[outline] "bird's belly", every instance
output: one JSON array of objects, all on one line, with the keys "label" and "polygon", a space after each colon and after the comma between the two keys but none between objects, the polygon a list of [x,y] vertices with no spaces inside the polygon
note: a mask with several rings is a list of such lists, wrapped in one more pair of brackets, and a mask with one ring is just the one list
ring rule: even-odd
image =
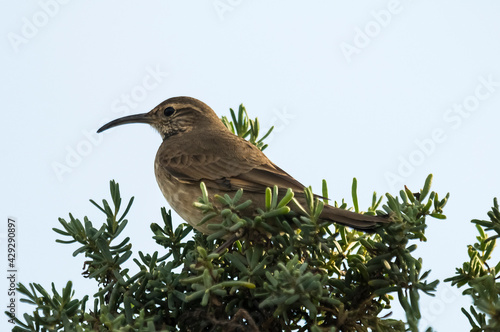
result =
[{"label": "bird's belly", "polygon": [[[155,169],[156,180],[165,198],[173,210],[183,219],[189,224],[199,231],[205,234],[213,233],[213,231],[209,230],[206,223],[202,225],[198,225],[203,217],[203,212],[193,205],[202,194],[199,185],[184,183],[178,180],[168,173],[157,169]],[[217,218],[210,221],[212,223],[219,223],[222,221]]]}]

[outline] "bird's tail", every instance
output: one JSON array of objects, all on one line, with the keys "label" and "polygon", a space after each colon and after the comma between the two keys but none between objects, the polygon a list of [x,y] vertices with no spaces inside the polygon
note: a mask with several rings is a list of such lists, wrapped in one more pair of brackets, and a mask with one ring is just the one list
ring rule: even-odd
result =
[{"label": "bird's tail", "polygon": [[328,220],[347,226],[360,230],[367,231],[371,230],[379,224],[389,222],[389,219],[381,216],[374,216],[357,213],[343,209],[337,208],[329,205],[325,205],[321,214],[320,218]]}]

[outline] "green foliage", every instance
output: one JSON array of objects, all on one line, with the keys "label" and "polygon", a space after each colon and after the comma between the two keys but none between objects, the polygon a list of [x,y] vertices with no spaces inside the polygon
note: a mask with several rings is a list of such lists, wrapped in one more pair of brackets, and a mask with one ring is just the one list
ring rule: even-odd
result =
[{"label": "green foliage", "polygon": [[264,136],[259,139],[258,137],[260,132],[260,125],[258,119],[253,120],[249,118],[246,109],[241,103],[238,110],[238,116],[236,116],[234,109],[230,109],[231,117],[233,121],[231,121],[225,116],[222,117],[222,120],[226,127],[238,136],[247,139],[251,143],[258,147],[262,151],[266,149],[268,145],[263,143],[264,139],[268,137],[274,128],[274,126],[270,128]]},{"label": "green foliage", "polygon": [[[497,199],[495,197],[494,205],[488,215],[491,220],[472,220],[479,234],[476,238],[478,242],[468,246],[468,251],[469,261],[463,263],[462,268],[456,268],[456,275],[445,280],[460,288],[466,285],[469,286],[462,293],[471,297],[474,305],[470,307],[470,312],[463,308],[462,311],[467,317],[472,327],[470,332],[493,331],[500,331],[500,285],[497,281],[500,270],[500,262],[490,266],[492,259],[493,251],[496,245],[496,240],[500,235],[500,212]],[[487,232],[493,233],[494,235],[488,236]]]},{"label": "green foliage", "polygon": [[24,294],[26,298],[20,301],[38,306],[38,310],[34,312],[33,316],[25,314],[24,317],[26,321],[25,324],[17,322],[26,329],[15,328],[15,330],[26,330],[35,331],[43,327],[47,330],[68,330],[66,331],[76,330],[81,321],[81,317],[85,314],[85,306],[89,296],[85,296],[82,300],[72,299],[74,295],[74,291],[72,291],[72,284],[70,280],[62,291],[62,295],[55,289],[55,285],[52,283],[52,296],[39,284],[35,283],[29,285],[31,289],[27,289],[23,284],[20,284],[18,289],[20,293]]},{"label": "green foliage", "polygon": [[[201,196],[195,204],[205,214],[200,223],[207,223],[213,234],[207,237],[186,224],[173,227],[171,213],[161,208],[162,224],[151,223],[151,230],[158,249],[151,253],[138,252],[135,272],[122,266],[133,255],[129,238],[120,239],[128,222],[125,217],[133,202],[131,198],[124,212],[120,215],[121,199],[118,183],[110,181],[111,205],[104,199],[100,205],[90,200],[104,215],[102,225],[96,227],[86,216],[83,223],[70,214],[70,220],[59,219],[63,229],[53,229],[65,239],[57,241],[66,244],[79,243],[73,255],[83,254],[86,260],[84,277],[96,280],[96,291],[91,308],[87,309],[88,295],[81,300],[75,299],[70,282],[60,296],[53,285],[51,295],[39,284],[19,285],[19,291],[26,297],[23,301],[35,305],[35,311],[18,320],[14,331],[320,331],[418,331],[417,325],[420,318],[419,299],[422,293],[432,295],[439,281],[426,281],[430,271],[423,272],[421,259],[413,256],[418,242],[425,241],[426,216],[444,219],[442,212],[449,195],[440,200],[435,192],[430,191],[432,176],[428,176],[421,192],[414,194],[406,188],[396,197],[386,194],[386,204],[374,193],[368,214],[386,215],[388,222],[368,234],[323,221],[319,217],[328,197],[328,186],[324,180],[321,200],[314,196],[310,188],[306,188],[306,205],[302,206],[295,200],[293,190],[279,191],[277,187],[265,190],[265,207],[252,216],[243,213],[251,202],[242,200],[242,190],[233,195],[215,196],[223,208],[217,209],[211,202],[206,187],[201,183]],[[247,137],[263,150],[266,146],[258,136],[258,122],[249,120],[244,108],[240,106],[238,117],[231,111],[234,123],[222,119],[238,136]],[[399,303],[405,311],[407,319],[403,321],[388,318],[388,310]],[[354,210],[359,212],[356,178],[352,187]],[[216,216],[222,216],[222,224],[209,223]],[[348,205],[344,201],[340,204],[335,201],[333,205],[345,209]]]},{"label": "green foliage", "polygon": [[[439,216],[447,198],[439,200],[434,192],[424,201],[430,182],[423,189],[418,200],[409,190],[401,191],[399,199],[387,194],[388,204],[381,207],[391,218],[391,223],[379,228],[371,235],[323,222],[318,218],[324,205],[307,190],[308,205],[302,208],[305,215],[288,218],[293,195],[291,189],[280,199],[277,188],[266,190],[266,210],[260,210],[258,216],[251,218],[240,213],[249,202],[240,202],[241,192],[232,197],[217,197],[226,206],[220,213],[225,220],[219,225],[210,225],[218,235],[207,237],[197,232],[192,240],[185,240],[192,229],[183,223],[174,229],[170,215],[162,208],[163,226],[151,224],[154,240],[163,247],[162,253],[144,254],[139,251],[139,259],[133,259],[139,270],[133,275],[120,267],[132,254],[128,238],[114,245],[126,224],[125,213],[118,219],[120,199],[118,184],[111,180],[112,208],[105,199],[102,207],[93,202],[105,215],[106,222],[97,230],[86,217],[84,226],[70,215],[70,222],[60,219],[64,230],[54,229],[60,234],[71,239],[57,242],[82,244],[73,255],[84,254],[87,259],[85,276],[97,281],[99,288],[94,297],[94,307],[86,313],[87,296],[82,300],[72,299],[71,282],[59,296],[54,287],[50,296],[39,284],[30,284],[30,290],[21,284],[18,290],[27,297],[25,301],[38,306],[33,315],[24,315],[25,322],[18,321],[17,331],[55,331],[69,328],[82,331],[103,330],[179,330],[202,331],[245,328],[250,332],[259,328],[269,331],[317,330],[364,331],[370,328],[385,331],[405,331],[405,323],[380,316],[383,310],[391,307],[394,292],[407,313],[408,327],[415,332],[420,317],[418,305],[419,292],[432,294],[438,281],[425,282],[428,272],[421,273],[421,260],[410,255],[417,247],[411,240],[424,240],[425,216],[431,214]],[[209,216],[216,212],[208,199],[207,189],[202,186],[202,194],[197,205]],[[244,235],[221,254],[216,251],[227,237],[236,234]],[[375,211],[380,201],[375,196],[370,211]],[[357,199],[354,182],[352,195]],[[131,207],[131,199],[125,212]]]}]

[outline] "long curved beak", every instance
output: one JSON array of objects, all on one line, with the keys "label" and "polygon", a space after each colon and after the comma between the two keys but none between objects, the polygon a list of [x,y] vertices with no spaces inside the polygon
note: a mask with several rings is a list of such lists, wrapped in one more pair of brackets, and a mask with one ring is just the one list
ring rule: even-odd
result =
[{"label": "long curved beak", "polygon": [[100,133],[110,128],[125,124],[132,123],[142,123],[151,124],[153,120],[149,114],[150,113],[142,113],[144,114],[139,114],[127,116],[120,118],[114,120],[104,125],[96,131],[98,132],[96,133]]}]

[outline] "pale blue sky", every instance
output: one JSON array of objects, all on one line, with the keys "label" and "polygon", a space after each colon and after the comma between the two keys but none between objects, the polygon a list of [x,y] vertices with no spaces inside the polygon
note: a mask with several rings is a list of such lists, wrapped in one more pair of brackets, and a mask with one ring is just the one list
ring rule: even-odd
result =
[{"label": "pale blue sky", "polygon": [[[4,3],[0,15],[1,42],[0,64],[4,79],[0,91],[4,106],[0,123],[2,135],[1,219],[11,216],[18,218],[18,256],[19,278],[23,283],[38,282],[47,287],[53,280],[59,289],[71,278],[80,297],[94,289],[94,284],[80,276],[84,258],[70,256],[76,246],[58,245],[52,227],[58,227],[57,217],[67,217],[69,211],[81,219],[86,215],[95,223],[102,223],[102,216],[87,200],[108,198],[108,183],[111,178],[120,182],[123,197],[136,196],[126,235],[131,237],[135,252],[161,250],[151,239],[150,222],[160,222],[160,207],[166,204],[153,175],[153,160],[161,138],[146,125],[130,125],[95,135],[95,130],[106,121],[127,114],[147,112],[166,98],[185,94],[205,101],[220,115],[229,115],[228,110],[244,103],[251,117],[259,117],[263,128],[277,126],[266,155],[299,180],[319,190],[322,178],[328,181],[332,198],[350,200],[351,179],[357,176],[361,206],[368,207],[372,192],[397,194],[404,184],[414,191],[420,189],[428,173],[434,173],[434,189],[442,195],[451,192],[446,221],[429,219],[428,243],[420,243],[416,255],[423,257],[425,269],[433,269],[429,279],[450,277],[466,258],[466,245],[475,241],[475,230],[469,221],[474,218],[485,218],[494,197],[500,195],[498,160],[500,89],[500,3],[491,1],[320,1],[312,3],[301,1],[254,2],[241,0],[179,1],[94,1],[46,0]],[[468,324],[459,307],[468,305],[456,290],[441,282],[436,298],[422,297],[422,309],[429,324],[439,331],[469,331]],[[7,283],[0,282],[0,302],[5,306]],[[0,239],[5,241],[6,226],[1,226]],[[1,319],[1,331],[9,326]],[[33,308],[20,305],[21,312]]]}]

